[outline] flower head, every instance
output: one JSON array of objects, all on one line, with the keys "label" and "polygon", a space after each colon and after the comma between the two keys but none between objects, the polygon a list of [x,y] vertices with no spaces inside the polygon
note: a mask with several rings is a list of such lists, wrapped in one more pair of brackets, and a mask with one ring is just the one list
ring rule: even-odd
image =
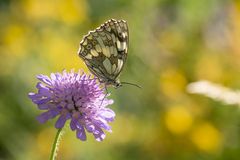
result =
[{"label": "flower head", "polygon": [[102,129],[104,129],[111,132],[111,128],[107,123],[114,120],[115,114],[112,110],[105,107],[108,105],[113,103],[113,100],[107,98],[108,95],[105,95],[104,87],[101,87],[97,80],[90,75],[86,75],[86,74],[80,71],[76,74],[73,70],[70,72],[63,71],[63,73],[52,73],[49,77],[45,75],[38,75],[37,79],[41,81],[37,83],[36,88],[38,89],[38,93],[29,93],[29,97],[30,97],[33,103],[37,104],[40,110],[47,110],[37,117],[37,118],[40,123],[43,123],[52,118],[59,116],[57,121],[54,126],[57,128],[62,128],[67,120],[70,119],[71,120],[70,125],[71,129],[76,131],[77,138],[82,140],[86,140],[86,131],[93,134],[97,141],[101,141],[105,138],[105,134]]}]

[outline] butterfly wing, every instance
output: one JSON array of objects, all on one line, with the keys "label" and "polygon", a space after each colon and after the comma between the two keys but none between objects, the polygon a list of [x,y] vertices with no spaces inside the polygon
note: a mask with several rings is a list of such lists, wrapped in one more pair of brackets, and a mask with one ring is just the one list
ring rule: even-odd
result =
[{"label": "butterfly wing", "polygon": [[126,21],[122,20],[118,20],[111,19],[103,24],[95,30],[88,33],[83,39],[80,43],[80,47],[78,52],[79,56],[83,59],[86,64],[91,72],[95,75],[101,80],[105,82],[110,81],[108,80],[115,81],[119,75],[122,70],[127,58],[128,47],[129,43],[129,34],[128,27]]}]

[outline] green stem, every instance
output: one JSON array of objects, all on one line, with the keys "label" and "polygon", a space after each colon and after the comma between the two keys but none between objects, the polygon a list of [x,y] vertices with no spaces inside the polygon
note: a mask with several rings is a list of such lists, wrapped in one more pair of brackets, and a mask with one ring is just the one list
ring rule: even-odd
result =
[{"label": "green stem", "polygon": [[55,160],[57,155],[58,147],[60,143],[61,137],[63,133],[62,130],[63,132],[63,128],[60,128],[57,132],[56,136],[55,137],[54,144],[53,142],[52,148],[50,160]]}]

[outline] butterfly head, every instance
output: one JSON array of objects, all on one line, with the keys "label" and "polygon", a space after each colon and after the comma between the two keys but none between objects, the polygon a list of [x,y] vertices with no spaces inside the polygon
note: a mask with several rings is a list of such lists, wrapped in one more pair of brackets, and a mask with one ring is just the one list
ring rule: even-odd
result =
[{"label": "butterfly head", "polygon": [[118,88],[122,86],[121,82],[118,80],[108,80],[106,84],[109,85],[110,85],[117,89]]}]

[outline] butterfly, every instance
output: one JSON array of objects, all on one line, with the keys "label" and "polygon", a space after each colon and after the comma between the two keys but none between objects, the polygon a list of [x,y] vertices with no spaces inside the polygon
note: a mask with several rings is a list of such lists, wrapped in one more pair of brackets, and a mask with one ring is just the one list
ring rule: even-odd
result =
[{"label": "butterfly", "polygon": [[80,47],[78,51],[78,54],[85,63],[91,72],[96,76],[97,76],[100,81],[100,83],[104,83],[106,85],[110,85],[116,88],[123,86],[119,79],[120,74],[123,69],[125,63],[127,58],[129,43],[129,32],[127,22],[124,20],[118,20],[112,19],[107,21],[103,24],[95,29],[96,30],[91,31],[86,35],[85,35],[80,43]]}]

